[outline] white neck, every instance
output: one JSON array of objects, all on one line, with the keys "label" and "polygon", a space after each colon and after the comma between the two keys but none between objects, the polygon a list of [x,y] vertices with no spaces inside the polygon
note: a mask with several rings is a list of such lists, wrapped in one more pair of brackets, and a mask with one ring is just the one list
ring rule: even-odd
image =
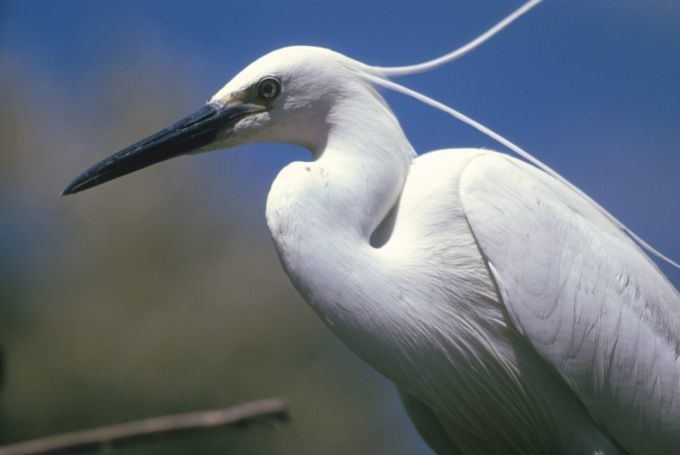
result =
[{"label": "white neck", "polygon": [[[293,163],[282,170],[273,184],[267,201],[267,215],[270,226],[283,216],[306,231],[322,223],[333,232],[340,228],[358,235],[364,240],[368,240],[375,229],[398,199],[404,184],[411,161],[416,155],[406,138],[395,116],[379,94],[370,88],[338,102],[321,120],[323,135],[309,146],[315,161],[307,163]],[[328,235],[323,231],[313,232],[309,235]],[[280,235],[273,230],[272,234],[275,242]]]},{"label": "white neck", "polygon": [[344,101],[333,109],[325,119],[328,134],[312,151],[315,161],[292,163],[284,168],[273,183],[267,202],[267,221],[282,263],[299,292],[337,333],[358,323],[356,313],[365,302],[366,287],[358,283],[366,277],[378,271],[369,269],[374,262],[366,259],[373,249],[369,243],[371,235],[397,201],[403,188],[414,152],[393,113],[376,93],[367,90],[363,96]]},{"label": "white neck", "polygon": [[[397,120],[387,106],[377,105],[367,108],[375,112],[366,114],[367,106],[363,103],[350,105],[350,108],[361,109],[362,112],[354,112],[346,107],[329,131],[329,135],[323,148],[315,153],[315,167],[325,173],[324,185],[328,188],[317,189],[329,196],[318,210],[328,214],[330,223],[336,224],[341,221],[344,227],[360,235],[362,241],[367,241],[373,232],[397,201],[406,179],[411,160],[415,155],[411,146],[405,137]],[[319,212],[308,212],[307,216],[317,216]],[[318,196],[318,192],[309,196]],[[365,120],[353,120],[361,118]]]}]

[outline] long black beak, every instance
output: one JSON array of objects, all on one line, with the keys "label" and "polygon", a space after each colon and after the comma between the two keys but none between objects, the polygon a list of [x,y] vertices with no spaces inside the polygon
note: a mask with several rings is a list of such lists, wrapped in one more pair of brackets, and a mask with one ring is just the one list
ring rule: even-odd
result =
[{"label": "long black beak", "polygon": [[256,112],[256,106],[245,103],[236,102],[222,107],[207,105],[195,113],[156,133],[112,155],[91,167],[70,183],[61,194],[66,195],[76,193],[159,162],[167,160],[180,155],[187,154],[209,145],[217,140],[220,135],[224,135],[234,123],[245,115]]}]

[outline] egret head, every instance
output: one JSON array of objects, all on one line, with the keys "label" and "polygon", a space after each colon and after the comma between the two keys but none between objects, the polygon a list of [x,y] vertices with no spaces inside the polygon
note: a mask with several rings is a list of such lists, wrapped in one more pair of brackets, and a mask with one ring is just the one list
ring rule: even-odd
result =
[{"label": "egret head", "polygon": [[[323,147],[333,120],[339,112],[365,119],[371,117],[368,105],[385,107],[384,101],[372,87],[377,85],[405,94],[445,112],[475,128],[533,162],[534,158],[501,136],[448,106],[387,79],[392,76],[400,76],[428,71],[455,60],[479,46],[538,4],[543,0],[530,0],[525,4],[474,40],[441,57],[418,64],[395,67],[380,67],[367,65],[326,49],[302,46],[284,48],[268,54],[249,65],[216,94],[205,107],[165,129],[97,163],[78,177],[64,190],[64,194],[75,193],[156,163],[181,155],[229,147],[234,145],[259,141],[280,141],[304,146],[313,150]],[[357,127],[361,122],[350,119],[350,123]],[[333,109],[342,104],[342,109]]]},{"label": "egret head", "polygon": [[78,177],[65,189],[64,194],[76,193],[153,164],[181,155],[225,148],[240,144],[262,141],[275,141],[301,145],[311,149],[322,146],[328,131],[327,118],[340,99],[349,99],[359,91],[365,91],[370,84],[362,78],[362,74],[372,72],[370,67],[335,52],[322,48],[297,46],[280,49],[263,56],[245,68],[229,82],[201,109],[167,128],[120,151],[93,166]]}]

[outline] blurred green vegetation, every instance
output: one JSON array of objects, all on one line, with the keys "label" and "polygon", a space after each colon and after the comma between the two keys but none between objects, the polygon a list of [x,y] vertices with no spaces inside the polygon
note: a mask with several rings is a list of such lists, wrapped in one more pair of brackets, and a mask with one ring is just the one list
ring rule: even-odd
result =
[{"label": "blurred green vegetation", "polygon": [[198,104],[183,91],[187,77],[167,62],[109,62],[108,70],[83,82],[82,93],[72,94],[53,84],[38,66],[6,56],[0,57],[0,335],[6,371],[0,395],[0,443],[164,414],[221,407],[252,399],[283,395],[291,401],[292,423],[273,429],[252,428],[242,431],[220,431],[151,443],[115,451],[122,454],[225,453],[252,454],[281,454],[412,453],[414,435],[390,385],[339,343],[295,292],[280,267],[261,216],[261,226],[249,226],[243,215],[255,210],[264,211],[262,201],[231,187],[205,184],[202,167],[180,158],[74,197],[60,198],[61,187],[91,163],[193,110]]}]

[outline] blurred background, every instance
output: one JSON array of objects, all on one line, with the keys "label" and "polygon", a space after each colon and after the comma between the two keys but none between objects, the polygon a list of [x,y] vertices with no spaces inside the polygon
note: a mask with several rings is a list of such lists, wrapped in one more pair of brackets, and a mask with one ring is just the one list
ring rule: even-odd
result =
[{"label": "blurred background", "polygon": [[[293,290],[280,266],[265,224],[264,205],[270,182],[285,163],[308,158],[305,150],[278,144],[260,144],[167,162],[75,196],[60,198],[62,188],[90,164],[197,109],[248,62],[269,51],[286,45],[307,44],[328,47],[371,64],[402,65],[437,56],[473,38],[521,4],[517,1],[427,0],[320,1],[304,0],[216,1],[122,0],[112,1],[0,0],[0,340],[4,381],[0,390],[0,443],[156,415],[227,406],[245,400],[278,395],[289,398],[294,421],[283,427],[232,432],[219,431],[122,449],[118,453],[344,454],[349,453],[430,454],[411,426],[392,386],[339,343]],[[448,103],[509,137],[580,186],[641,236],[674,259],[680,259],[680,0],[566,0],[547,2],[474,53],[431,74],[412,76],[402,82]],[[500,149],[498,145],[439,112],[398,95],[386,94],[416,150],[470,146]],[[680,273],[661,265],[677,288]]]}]

